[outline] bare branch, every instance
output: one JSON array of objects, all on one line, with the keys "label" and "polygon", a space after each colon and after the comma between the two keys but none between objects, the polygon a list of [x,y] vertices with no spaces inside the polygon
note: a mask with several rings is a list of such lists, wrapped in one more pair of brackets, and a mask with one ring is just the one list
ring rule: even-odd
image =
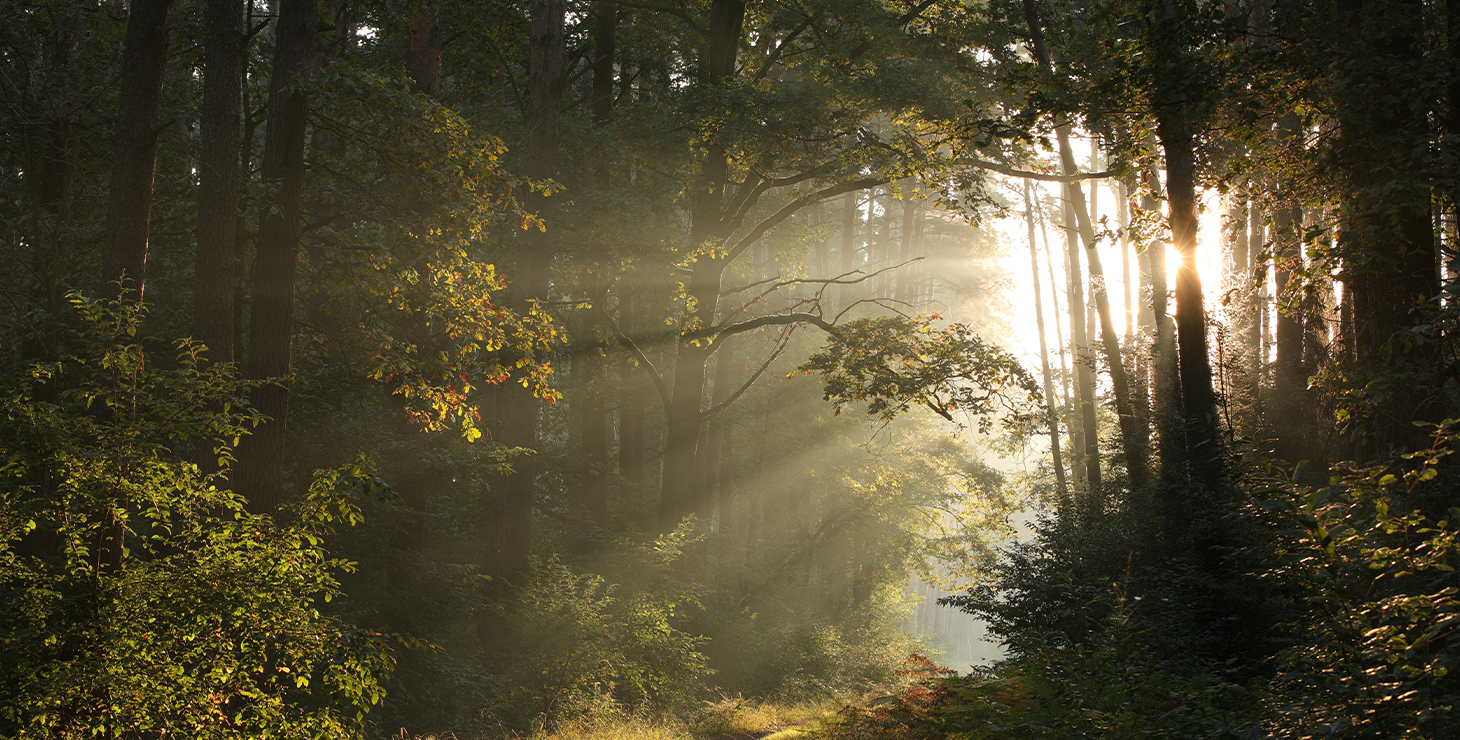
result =
[{"label": "bare branch", "polygon": [[1092,179],[1102,179],[1119,176],[1120,172],[1112,170],[1092,173],[1079,173],[1068,175],[1062,175],[1024,171],[1000,163],[969,157],[959,157],[950,161],[949,165],[964,166],[970,166],[989,170],[1012,177],[1019,177],[1048,182],[1072,183]]},{"label": "bare branch", "polygon": [[787,47],[801,34],[817,21],[826,12],[824,7],[813,15],[809,16],[796,28],[791,31],[772,51],[768,56],[764,65],[752,78],[753,83],[760,82],[774,66]]},{"label": "bare branch", "polygon": [[655,388],[666,412],[671,408],[671,397],[661,374],[642,350],[632,339],[623,333],[612,315],[605,308],[600,308],[600,314],[619,343],[631,352],[636,361],[645,371]]},{"label": "bare branch", "polygon": [[834,185],[796,198],[774,214],[761,221],[751,232],[741,239],[728,252],[726,261],[732,261],[773,228],[807,205],[844,193],[868,188],[887,183],[889,178],[881,177],[874,177]]},{"label": "bare branch", "polygon": [[726,399],[702,413],[701,418],[702,422],[707,422],[727,409],[746,393],[771,365],[778,358],[784,353],[788,345],[789,338],[794,330],[794,325],[785,330],[772,353],[761,365],[751,377]]},{"label": "bare branch", "polygon": [[[718,343],[727,337],[761,328],[768,326],[780,326],[800,324],[811,324],[833,335],[839,334],[839,330],[835,325],[816,314],[801,312],[796,313],[776,314],[758,317],[741,322],[724,326],[713,332],[714,342]],[[708,330],[705,334],[711,334]]]},{"label": "bare branch", "polygon": [[695,22],[683,8],[673,8],[645,3],[638,3],[631,0],[617,0],[617,4],[621,6],[664,13],[680,19],[692,29],[702,36],[708,36],[708,31]]}]

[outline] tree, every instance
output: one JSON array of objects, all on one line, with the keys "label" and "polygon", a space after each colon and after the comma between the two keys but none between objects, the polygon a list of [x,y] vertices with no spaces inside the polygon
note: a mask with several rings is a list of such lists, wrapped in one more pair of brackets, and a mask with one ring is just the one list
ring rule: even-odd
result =
[{"label": "tree", "polygon": [[[7,379],[0,424],[0,578],[0,606],[8,616],[0,630],[0,668],[8,679],[0,687],[0,732],[8,736],[71,736],[131,732],[222,738],[305,733],[338,738],[357,736],[364,711],[379,701],[394,662],[388,640],[321,613],[319,605],[341,594],[339,575],[352,567],[320,544],[340,523],[355,524],[360,514],[355,498],[376,484],[360,469],[317,472],[306,497],[276,518],[247,513],[243,497],[215,485],[227,475],[237,441],[258,419],[245,400],[254,383],[240,379],[234,366],[204,362],[202,347],[188,340],[177,341],[169,370],[154,351],[144,360],[140,331],[146,308],[134,301],[88,301],[73,295],[73,307],[81,319],[80,354],[54,363],[32,364],[21,377]],[[204,477],[186,454],[195,443],[209,448],[221,472]],[[99,549],[118,525],[126,548],[110,563]]]},{"label": "tree", "polygon": [[237,269],[238,214],[243,70],[243,5],[237,0],[211,0],[205,7],[204,87],[200,126],[203,144],[199,162],[199,181],[194,338],[210,349],[209,358],[216,362],[234,362],[235,307],[234,298]]},{"label": "tree", "polygon": [[103,253],[102,284],[108,286],[115,283],[117,287],[107,289],[112,296],[134,295],[138,299],[143,297],[160,108],[168,45],[168,20],[172,6],[171,0],[138,0],[130,5],[120,83],[120,106],[115,125],[115,151],[112,167]]},{"label": "tree", "polygon": [[255,512],[266,513],[276,510],[283,501],[285,448],[289,401],[289,378],[294,329],[296,272],[301,229],[302,192],[304,184],[308,97],[301,84],[308,76],[315,57],[315,33],[318,9],[314,0],[282,0],[275,30],[276,42],[270,85],[268,126],[260,172],[268,192],[260,221],[249,326],[250,338],[247,360],[249,378],[271,381],[254,390],[253,404],[268,420],[241,446],[236,485]]}]

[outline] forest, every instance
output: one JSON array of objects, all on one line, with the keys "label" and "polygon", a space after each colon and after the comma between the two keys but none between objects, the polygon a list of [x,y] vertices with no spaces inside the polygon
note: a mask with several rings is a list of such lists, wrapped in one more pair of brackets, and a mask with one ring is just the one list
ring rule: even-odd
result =
[{"label": "forest", "polygon": [[[0,0],[0,650],[0,738],[386,738],[667,740],[1157,738],[1460,738],[1460,469],[1452,458],[1460,413],[1460,0]],[[991,641],[976,665],[952,625],[978,620]]]}]

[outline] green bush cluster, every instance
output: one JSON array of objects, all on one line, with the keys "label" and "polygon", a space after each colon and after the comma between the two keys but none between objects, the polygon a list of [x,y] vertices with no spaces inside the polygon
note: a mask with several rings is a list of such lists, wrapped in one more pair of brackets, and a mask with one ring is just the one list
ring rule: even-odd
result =
[{"label": "green bush cluster", "polygon": [[[78,353],[57,362],[34,365],[4,390],[0,406],[0,677],[0,737],[300,737],[353,737],[367,708],[379,701],[394,661],[385,637],[351,627],[323,610],[340,591],[336,575],[352,565],[331,555],[322,544],[338,524],[359,520],[351,492],[369,478],[360,470],[316,472],[306,496],[279,519],[247,512],[239,496],[214,485],[231,464],[231,449],[257,419],[239,400],[248,387],[229,366],[203,366],[202,348],[182,340],[171,355],[148,350],[138,335],[143,310],[134,304],[91,302],[72,297],[83,324]],[[203,474],[193,458],[200,457],[220,473]]]}]

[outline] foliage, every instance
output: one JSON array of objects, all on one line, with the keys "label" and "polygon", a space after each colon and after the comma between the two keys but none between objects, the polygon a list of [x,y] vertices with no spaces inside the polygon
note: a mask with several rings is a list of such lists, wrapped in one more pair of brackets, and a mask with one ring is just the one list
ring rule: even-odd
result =
[{"label": "foliage", "polygon": [[1460,691],[1454,674],[1460,655],[1460,583],[1456,576],[1458,510],[1452,507],[1436,522],[1419,505],[1451,485],[1451,461],[1460,422],[1449,420],[1432,427],[1432,447],[1404,455],[1389,464],[1351,468],[1334,475],[1326,485],[1306,486],[1294,481],[1299,477],[1270,466],[1258,479],[1253,515],[1265,518],[1280,534],[1272,558],[1279,564],[1266,576],[1295,602],[1300,616],[1289,625],[1294,644],[1284,652],[1272,704],[1280,737],[1305,737],[1320,734],[1337,737],[1434,738],[1452,734]]},{"label": "foliage", "polygon": [[[365,711],[379,700],[394,661],[383,636],[351,627],[321,610],[340,591],[335,573],[352,565],[329,554],[323,543],[338,524],[359,521],[350,491],[370,481],[360,469],[318,472],[305,498],[278,520],[246,512],[239,496],[217,486],[230,467],[232,448],[259,418],[239,401],[251,384],[238,379],[231,365],[200,366],[201,348],[185,340],[177,343],[175,356],[144,354],[138,332],[144,310],[135,304],[91,302],[73,296],[73,307],[84,320],[84,354],[36,365],[5,390],[0,433],[0,609],[1,735],[9,737],[63,737],[99,735],[220,737],[355,736]],[[206,476],[185,456],[197,448],[220,472]]]},{"label": "foliage", "polygon": [[696,696],[711,672],[701,651],[705,639],[683,630],[686,618],[698,609],[703,589],[675,575],[687,548],[695,544],[687,525],[644,546],[626,548],[607,569],[608,576],[576,572],[555,557],[538,560],[520,598],[519,650],[516,662],[506,670],[496,712],[509,722],[523,716],[559,719],[583,714],[679,705]]},{"label": "foliage", "polygon": [[915,405],[923,405],[952,422],[954,412],[976,417],[981,432],[992,427],[991,415],[1003,410],[1010,419],[1041,413],[1042,390],[1011,354],[977,337],[968,326],[956,323],[936,330],[931,322],[934,318],[888,317],[856,320],[838,329],[824,349],[811,357],[799,370],[818,373],[823,377],[825,397],[838,409],[851,402],[868,401],[868,414],[889,421]]}]

